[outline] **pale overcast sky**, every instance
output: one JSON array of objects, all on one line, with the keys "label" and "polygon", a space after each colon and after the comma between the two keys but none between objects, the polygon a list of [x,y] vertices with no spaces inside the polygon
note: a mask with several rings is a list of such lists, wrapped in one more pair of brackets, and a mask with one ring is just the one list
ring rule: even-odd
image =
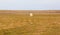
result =
[{"label": "pale overcast sky", "polygon": [[60,0],[0,0],[0,10],[60,10]]}]

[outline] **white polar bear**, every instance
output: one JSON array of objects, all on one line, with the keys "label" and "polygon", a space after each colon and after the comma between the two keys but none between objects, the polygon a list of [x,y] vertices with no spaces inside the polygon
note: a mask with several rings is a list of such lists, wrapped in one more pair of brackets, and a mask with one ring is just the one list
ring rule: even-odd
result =
[{"label": "white polar bear", "polygon": [[33,16],[32,12],[31,14],[30,12],[30,16]]}]

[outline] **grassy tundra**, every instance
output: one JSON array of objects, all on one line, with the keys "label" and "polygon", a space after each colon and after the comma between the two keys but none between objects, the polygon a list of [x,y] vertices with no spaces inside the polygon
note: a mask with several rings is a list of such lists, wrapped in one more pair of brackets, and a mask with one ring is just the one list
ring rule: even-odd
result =
[{"label": "grassy tundra", "polygon": [[[0,13],[0,35],[60,35],[60,14],[55,14],[55,13],[53,14],[53,13],[43,13],[42,15],[41,13],[35,13],[35,12],[33,12],[33,16],[31,17],[31,16],[29,16],[29,14],[30,12],[28,12],[26,13],[26,12],[25,13],[22,12],[22,13],[19,14],[19,12],[18,13],[14,11],[13,13],[12,11],[10,12],[10,11],[1,11],[1,13]],[[52,12],[55,12],[55,11],[52,11]],[[8,12],[8,13],[7,13]],[[11,12],[12,12],[12,13]]]}]

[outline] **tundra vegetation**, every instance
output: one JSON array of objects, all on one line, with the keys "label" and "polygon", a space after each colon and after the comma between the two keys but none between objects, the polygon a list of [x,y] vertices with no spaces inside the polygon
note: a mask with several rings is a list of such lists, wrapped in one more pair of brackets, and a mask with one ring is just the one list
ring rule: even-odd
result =
[{"label": "tundra vegetation", "polygon": [[60,14],[34,14],[33,12],[33,16],[31,16],[28,14],[11,14],[5,13],[1,13],[0,16],[0,35],[60,35]]}]

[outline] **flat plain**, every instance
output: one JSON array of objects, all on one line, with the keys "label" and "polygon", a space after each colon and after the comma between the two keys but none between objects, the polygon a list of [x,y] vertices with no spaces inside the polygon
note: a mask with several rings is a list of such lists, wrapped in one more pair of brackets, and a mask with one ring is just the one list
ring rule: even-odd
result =
[{"label": "flat plain", "polygon": [[[6,10],[1,10],[0,13],[0,35],[60,35],[60,14],[59,11],[60,13],[59,9],[58,11],[54,10],[53,11],[51,10],[47,11],[49,10],[46,11],[45,10],[43,11],[28,11],[30,10],[26,11],[25,10],[21,11],[18,11],[14,10],[16,11]],[[29,16],[31,15],[28,13],[33,13],[33,16]]]}]

